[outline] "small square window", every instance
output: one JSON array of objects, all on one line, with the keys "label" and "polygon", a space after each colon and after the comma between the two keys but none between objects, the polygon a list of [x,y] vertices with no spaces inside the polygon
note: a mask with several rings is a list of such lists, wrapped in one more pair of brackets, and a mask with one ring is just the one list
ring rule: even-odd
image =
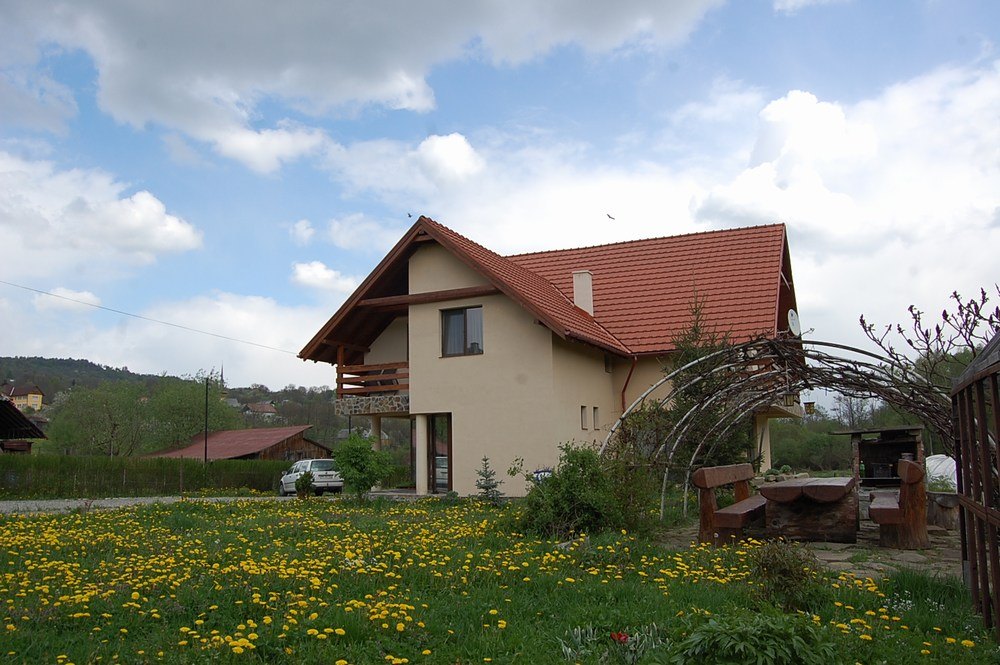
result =
[{"label": "small square window", "polygon": [[483,310],[481,306],[448,310],[442,310],[442,356],[478,355],[483,353]]}]

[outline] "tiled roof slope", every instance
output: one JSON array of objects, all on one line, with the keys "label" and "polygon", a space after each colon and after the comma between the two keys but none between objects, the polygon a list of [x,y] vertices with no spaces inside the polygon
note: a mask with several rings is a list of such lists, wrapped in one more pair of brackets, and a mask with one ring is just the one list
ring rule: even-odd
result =
[{"label": "tiled roof slope", "polygon": [[625,354],[629,351],[624,344],[592,317],[578,308],[548,279],[517,261],[506,258],[474,242],[452,230],[423,216],[420,220],[430,235],[468,262],[511,298],[520,303],[556,332],[607,349]]},{"label": "tiled roof slope", "polygon": [[[208,456],[209,460],[236,458],[260,452],[298,434],[311,427],[311,425],[273,428],[262,428],[211,432],[208,437]],[[190,458],[202,459],[205,453],[204,434],[197,434],[192,439],[192,443],[187,447],[166,452],[154,453],[151,457]]]},{"label": "tiled roof slope", "polygon": [[729,331],[735,341],[761,334],[776,335],[779,288],[785,237],[784,225],[771,225],[635,241],[609,245],[508,256],[507,260],[548,281],[571,303],[573,296],[572,271],[589,269],[593,274],[595,320],[634,354],[666,352],[674,348],[672,339],[690,324],[690,308],[696,293],[703,303],[707,323],[721,331]]}]

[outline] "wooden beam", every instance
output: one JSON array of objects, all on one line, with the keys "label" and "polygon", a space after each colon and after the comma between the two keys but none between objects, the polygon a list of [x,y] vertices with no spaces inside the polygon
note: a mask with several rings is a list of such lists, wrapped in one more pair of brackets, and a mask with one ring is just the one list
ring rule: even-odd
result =
[{"label": "wooden beam", "polygon": [[441,302],[445,301],[494,295],[500,293],[499,289],[491,285],[460,288],[412,294],[363,299],[356,304],[361,307],[389,308],[408,305]]},{"label": "wooden beam", "polygon": [[[347,349],[366,353],[370,352],[370,348],[366,346],[349,343],[333,339],[325,339],[321,342],[325,345],[339,347],[341,349]],[[341,352],[338,349],[338,360]]]}]

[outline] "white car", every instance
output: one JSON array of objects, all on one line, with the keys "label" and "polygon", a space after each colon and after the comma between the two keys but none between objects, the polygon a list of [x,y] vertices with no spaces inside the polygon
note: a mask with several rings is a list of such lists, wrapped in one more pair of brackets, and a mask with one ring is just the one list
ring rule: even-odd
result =
[{"label": "white car", "polygon": [[320,495],[326,492],[341,492],[344,484],[333,459],[307,459],[297,461],[290,469],[283,474],[279,483],[278,493],[283,496],[296,493],[295,482],[301,475],[307,471],[311,472],[313,477],[313,486],[315,494]]}]

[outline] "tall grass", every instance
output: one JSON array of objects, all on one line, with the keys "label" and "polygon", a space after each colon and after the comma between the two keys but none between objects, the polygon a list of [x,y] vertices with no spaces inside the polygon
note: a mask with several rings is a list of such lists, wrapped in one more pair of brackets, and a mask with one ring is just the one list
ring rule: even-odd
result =
[{"label": "tall grass", "polygon": [[247,488],[262,491],[275,491],[281,472],[289,467],[288,461],[228,460],[211,461],[206,465],[202,461],[186,459],[41,455],[0,455],[0,498],[99,498],[115,496],[146,496],[169,495],[207,490]]}]

